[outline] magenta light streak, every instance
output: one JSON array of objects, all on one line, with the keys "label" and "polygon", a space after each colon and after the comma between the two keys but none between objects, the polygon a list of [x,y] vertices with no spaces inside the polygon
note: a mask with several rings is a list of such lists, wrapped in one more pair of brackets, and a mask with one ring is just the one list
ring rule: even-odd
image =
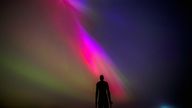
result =
[{"label": "magenta light streak", "polygon": [[[113,97],[118,101],[124,101],[126,98],[126,93],[124,84],[119,75],[121,74],[115,66],[111,60],[102,48],[88,33],[81,24],[80,12],[77,7],[74,7],[77,0],[75,0],[72,5],[69,1],[71,0],[58,0],[57,3],[60,3],[55,6],[55,8],[53,5],[54,12],[52,9],[52,16],[51,17],[53,21],[53,25],[56,27],[65,43],[67,43],[69,47],[73,50],[75,54],[78,54],[78,56],[84,64],[85,66],[92,75],[94,79],[98,79],[100,74],[104,74],[105,78],[109,83]],[[77,2],[80,3],[80,0]],[[53,2],[52,0],[51,3]],[[53,4],[48,4],[51,5]]]},{"label": "magenta light streak", "polygon": [[106,76],[106,78],[110,83],[111,89],[113,94],[116,98],[121,99],[125,98],[125,92],[123,87],[123,83],[118,79],[115,67],[113,66],[110,60],[106,55],[106,54],[101,48],[89,35],[83,28],[80,24],[79,26],[79,30],[80,34],[79,34],[82,40],[82,47],[81,45],[82,53],[82,58],[83,58],[85,63],[95,77],[98,78],[100,74],[102,74]]}]

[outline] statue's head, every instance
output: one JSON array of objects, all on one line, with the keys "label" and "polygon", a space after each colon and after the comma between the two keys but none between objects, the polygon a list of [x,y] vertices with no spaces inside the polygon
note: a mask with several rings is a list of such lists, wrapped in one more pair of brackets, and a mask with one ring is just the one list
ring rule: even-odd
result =
[{"label": "statue's head", "polygon": [[102,75],[100,75],[100,80],[103,81],[104,80],[104,76]]}]

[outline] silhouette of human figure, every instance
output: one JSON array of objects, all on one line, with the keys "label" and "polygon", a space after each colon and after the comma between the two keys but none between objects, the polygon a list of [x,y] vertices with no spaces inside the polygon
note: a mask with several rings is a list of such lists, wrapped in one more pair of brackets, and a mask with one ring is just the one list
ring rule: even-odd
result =
[{"label": "silhouette of human figure", "polygon": [[97,108],[97,104],[98,106],[98,108],[109,108],[109,102],[110,104],[110,108],[112,104],[111,97],[111,96],[108,84],[105,80],[104,82],[104,76],[102,75],[100,75],[100,80],[101,81],[97,82],[96,87],[96,93],[95,102],[96,108]]}]

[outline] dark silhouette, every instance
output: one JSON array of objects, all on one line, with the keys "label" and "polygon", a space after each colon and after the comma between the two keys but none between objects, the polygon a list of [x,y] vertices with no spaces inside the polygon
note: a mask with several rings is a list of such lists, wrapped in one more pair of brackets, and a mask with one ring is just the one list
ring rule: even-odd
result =
[{"label": "dark silhouette", "polygon": [[109,102],[110,104],[110,108],[112,107],[112,105],[111,96],[108,84],[105,80],[104,82],[104,76],[102,75],[100,75],[100,80],[101,81],[97,82],[96,87],[96,93],[95,102],[96,108],[97,108],[98,105],[98,108],[109,108]]}]

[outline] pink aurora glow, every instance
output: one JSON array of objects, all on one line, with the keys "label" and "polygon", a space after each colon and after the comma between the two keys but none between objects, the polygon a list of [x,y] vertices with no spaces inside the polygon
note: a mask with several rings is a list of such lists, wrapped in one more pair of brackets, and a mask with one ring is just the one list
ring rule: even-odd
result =
[{"label": "pink aurora glow", "polygon": [[[100,74],[104,74],[105,78],[109,83],[110,87],[113,97],[114,98],[119,101],[122,101],[126,99],[125,87],[119,75],[121,75],[120,74],[115,66],[105,52],[101,47],[88,33],[82,25],[81,17],[83,16],[81,14],[82,10],[80,9],[84,9],[81,0],[74,0],[72,3],[72,0],[58,0],[55,7],[51,6],[53,10],[52,11],[51,17],[54,25],[57,29],[57,31],[59,31],[61,37],[59,38],[63,39],[74,52],[76,54],[78,54],[79,59],[83,62],[94,79],[98,79]],[[50,4],[49,2],[49,5],[53,5],[52,3]]]}]

